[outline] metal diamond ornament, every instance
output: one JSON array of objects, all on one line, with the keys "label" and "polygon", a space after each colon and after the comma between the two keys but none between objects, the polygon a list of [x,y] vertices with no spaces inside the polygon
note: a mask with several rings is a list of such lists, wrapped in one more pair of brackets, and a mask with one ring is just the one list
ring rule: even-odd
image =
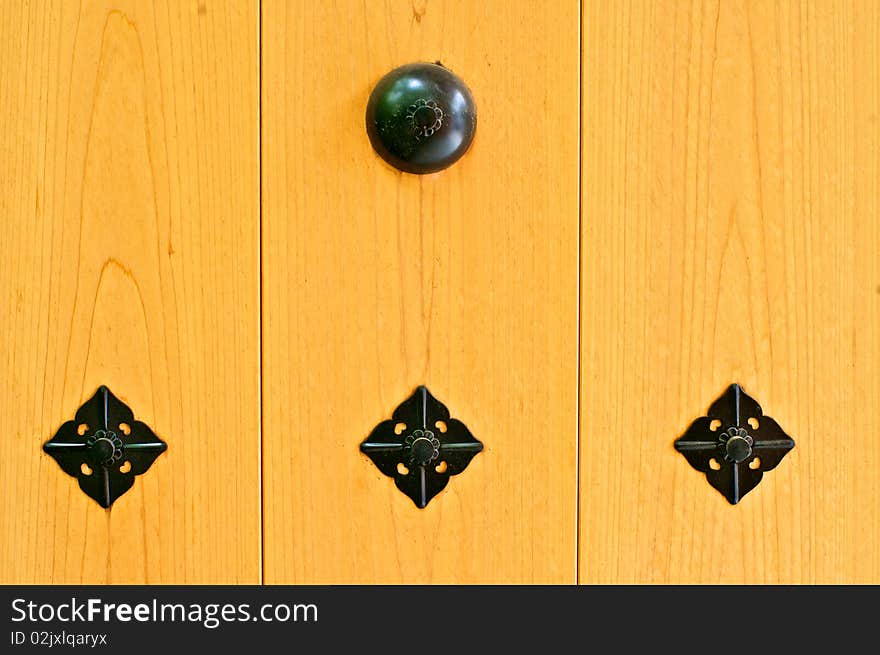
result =
[{"label": "metal diamond ornament", "polygon": [[474,438],[464,423],[451,417],[446,407],[430,394],[426,387],[420,385],[413,395],[398,406],[390,420],[383,421],[375,427],[370,435],[360,446],[360,450],[371,459],[381,472],[394,479],[396,486],[420,508],[424,508],[432,498],[445,488],[451,476],[462,473],[473,457],[483,449],[482,443]]},{"label": "metal diamond ornament", "polygon": [[706,474],[708,482],[732,504],[736,504],[761,481],[764,472],[772,470],[795,445],[795,441],[787,435],[773,418],[764,415],[759,404],[744,392],[738,384],[732,384],[709,408],[707,415],[696,419],[682,437],[675,442],[675,447],[695,469]]},{"label": "metal diamond ornament", "polygon": [[106,386],[101,386],[92,398],[82,405],[77,412],[74,420],[65,422],[53,437],[43,445],[43,450],[55,459],[65,473],[78,479],[80,489],[106,509],[133,486],[135,477],[146,472],[158,456],[168,447],[145,423],[135,420],[132,410],[115,396]]}]

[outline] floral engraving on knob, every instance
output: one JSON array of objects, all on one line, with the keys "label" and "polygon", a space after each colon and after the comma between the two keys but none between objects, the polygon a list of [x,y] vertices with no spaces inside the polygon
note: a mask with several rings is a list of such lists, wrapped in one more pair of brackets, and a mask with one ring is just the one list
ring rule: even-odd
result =
[{"label": "floral engraving on knob", "polygon": [[675,442],[675,447],[695,469],[706,474],[708,482],[732,504],[736,504],[761,481],[764,472],[774,469],[795,444],[773,418],[764,415],[759,404],[744,392],[738,384],[733,384],[712,404],[706,415],[693,422],[683,436]]},{"label": "floral engraving on knob", "polygon": [[444,113],[441,107],[433,100],[427,100],[420,98],[407,107],[406,117],[410,124],[414,135],[417,140],[430,137],[438,131],[443,126]]},{"label": "floral engraving on knob", "polygon": [[55,459],[65,473],[77,478],[80,489],[106,509],[133,486],[135,477],[146,472],[158,456],[168,447],[145,423],[135,420],[131,409],[121,401],[106,387],[102,386],[77,412],[74,420],[65,422],[53,437],[43,445],[43,450]]},{"label": "floral engraving on knob", "polygon": [[463,472],[474,456],[483,450],[483,444],[474,438],[464,423],[451,417],[446,407],[430,394],[426,387],[420,385],[413,395],[398,406],[390,419],[380,422],[360,446],[361,452],[368,456],[382,473],[394,479],[396,486],[420,508],[426,507],[429,501],[446,487],[450,477]]}]

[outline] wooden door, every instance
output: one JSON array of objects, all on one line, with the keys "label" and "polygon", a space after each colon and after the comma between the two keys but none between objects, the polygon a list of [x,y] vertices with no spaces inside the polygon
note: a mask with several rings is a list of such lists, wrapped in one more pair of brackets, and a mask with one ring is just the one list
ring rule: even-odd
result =
[{"label": "wooden door", "polygon": [[[553,2],[536,11],[532,2],[510,0],[367,3],[263,0],[262,7],[262,86],[263,330],[265,581],[271,583],[574,582],[576,565],[577,313],[579,76],[578,2]],[[364,108],[373,85],[389,70],[412,61],[438,61],[462,77],[477,98],[477,138],[466,157],[440,174],[421,177],[399,173],[374,155],[364,129]],[[357,449],[360,442],[422,383],[485,444],[485,450],[421,511]]]},{"label": "wooden door", "polygon": [[[3,434],[0,493],[0,583],[252,583],[260,581],[259,362],[258,2],[148,2],[110,1],[4,3],[0,12],[0,197],[3,225],[0,235],[0,354],[0,428]],[[101,509],[40,447],[100,385],[107,385],[168,443],[168,451],[108,510]]]},{"label": "wooden door", "polygon": [[[880,381],[880,126],[880,9],[874,2],[666,1],[555,2],[436,0],[403,2],[49,0],[0,8],[0,317],[0,430],[0,583],[816,583],[880,581],[880,498],[877,493]],[[478,133],[470,152],[450,169],[428,177],[401,174],[374,155],[363,127],[370,89],[386,71],[413,61],[439,61],[466,80],[477,101]],[[168,450],[108,511],[86,496],[40,447],[100,385],[107,385],[168,443]],[[357,447],[418,385],[426,385],[486,447],[425,509],[418,509]],[[740,384],[798,443],[737,505],[731,505],[672,445],[732,383]]]},{"label": "wooden door", "polygon": [[[880,497],[876,492],[880,454],[880,231],[878,94],[880,87],[880,5],[873,2],[586,2],[583,6],[583,89],[581,334],[580,581],[587,583],[677,582],[704,583],[863,583],[880,581]],[[734,507],[672,448],[673,442],[730,383],[738,383],[797,441],[795,449]]]}]

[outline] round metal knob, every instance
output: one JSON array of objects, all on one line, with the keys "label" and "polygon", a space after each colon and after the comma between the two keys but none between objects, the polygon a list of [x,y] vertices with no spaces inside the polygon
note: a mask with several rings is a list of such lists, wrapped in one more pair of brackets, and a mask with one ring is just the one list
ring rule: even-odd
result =
[{"label": "round metal knob", "polygon": [[383,159],[396,168],[405,172],[420,174],[432,173],[445,169],[464,155],[474,138],[476,127],[476,107],[470,91],[461,79],[440,64],[414,63],[397,68],[386,75],[379,81],[370,96],[366,112],[366,127],[372,146]]}]

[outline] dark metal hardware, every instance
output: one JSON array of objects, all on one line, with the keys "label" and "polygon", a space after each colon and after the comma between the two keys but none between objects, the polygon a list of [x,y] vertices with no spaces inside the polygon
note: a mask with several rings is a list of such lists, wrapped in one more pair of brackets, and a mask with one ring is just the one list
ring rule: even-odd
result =
[{"label": "dark metal hardware", "polygon": [[383,474],[393,478],[398,488],[415,502],[419,508],[424,508],[432,498],[445,488],[451,476],[462,472],[476,454],[482,451],[484,445],[474,438],[464,423],[450,417],[449,411],[423,386],[419,386],[411,397],[398,406],[390,420],[385,420],[375,427],[370,435],[360,446],[360,450],[370,458]]},{"label": "dark metal hardware", "polygon": [[448,167],[464,155],[473,140],[476,129],[476,107],[470,91],[461,79],[440,64],[414,63],[397,68],[383,77],[371,93],[366,110],[366,128],[373,148],[387,163],[404,172],[422,174],[437,172]]},{"label": "dark metal hardware", "polygon": [[684,435],[675,442],[675,447],[695,469],[705,473],[710,484],[724,495],[731,504],[737,504],[744,495],[756,487],[761,480],[765,471],[772,470],[796,444],[782,429],[774,419],[764,415],[759,404],[744,392],[738,384],[732,384],[710,407],[706,416],[699,418],[692,423]]},{"label": "dark metal hardware", "polygon": [[67,474],[77,478],[81,489],[104,508],[110,507],[113,502],[133,486],[135,476],[145,473],[160,454],[168,447],[145,423],[134,420],[133,412],[105,386],[101,386],[92,398],[82,405],[76,413],[75,420],[65,422],[52,439],[44,443],[43,450],[54,458]]}]

